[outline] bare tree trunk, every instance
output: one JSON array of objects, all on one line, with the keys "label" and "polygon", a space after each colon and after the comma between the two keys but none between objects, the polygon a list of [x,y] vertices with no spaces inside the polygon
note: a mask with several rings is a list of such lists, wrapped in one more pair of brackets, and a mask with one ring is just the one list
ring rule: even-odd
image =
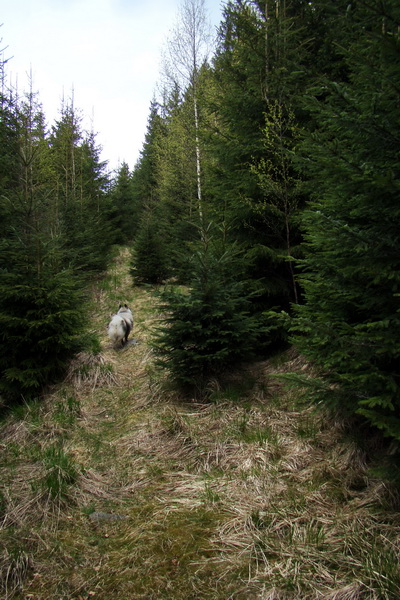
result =
[{"label": "bare tree trunk", "polygon": [[198,111],[197,98],[195,94],[193,99],[194,107],[195,133],[196,157],[196,164],[197,186],[197,194],[199,216],[202,224],[203,222],[202,192],[201,169],[201,158],[199,136],[199,124]]},{"label": "bare tree trunk", "polygon": [[269,13],[269,9],[268,0],[266,0],[265,5],[265,70],[264,93],[264,99],[268,104],[269,88],[269,20],[270,18]]},{"label": "bare tree trunk", "polygon": [[210,33],[206,18],[204,0],[183,0],[180,10],[180,18],[172,37],[168,44],[168,54],[164,59],[164,70],[168,79],[173,81],[181,89],[191,89],[193,96],[193,111],[196,169],[197,208],[201,225],[204,217],[201,169],[201,156],[199,131],[200,127],[198,99],[197,93],[198,77],[201,66],[207,58],[209,47]]}]

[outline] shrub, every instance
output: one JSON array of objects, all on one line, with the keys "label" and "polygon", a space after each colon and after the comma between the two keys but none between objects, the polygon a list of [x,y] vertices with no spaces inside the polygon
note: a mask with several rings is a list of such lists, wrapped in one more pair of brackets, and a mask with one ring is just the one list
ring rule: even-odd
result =
[{"label": "shrub", "polygon": [[161,292],[163,306],[166,316],[156,335],[154,347],[158,358],[157,363],[163,367],[168,369],[174,382],[180,387],[194,389],[203,394],[210,377],[217,377],[229,368],[254,356],[258,340],[262,331],[260,318],[252,314],[251,299],[253,295],[245,281],[241,280],[241,259],[233,249],[221,252],[207,240],[204,240],[202,247],[193,254],[191,283],[189,288],[167,288]]}]

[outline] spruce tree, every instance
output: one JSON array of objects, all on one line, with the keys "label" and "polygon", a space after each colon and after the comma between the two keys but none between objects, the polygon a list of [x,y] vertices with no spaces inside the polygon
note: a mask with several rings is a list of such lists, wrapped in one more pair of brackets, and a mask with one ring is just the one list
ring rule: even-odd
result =
[{"label": "spruce tree", "polygon": [[112,182],[109,196],[112,209],[112,223],[115,234],[115,243],[124,244],[131,242],[138,227],[138,211],[134,199],[132,180],[132,176],[129,169],[129,165],[124,161],[117,171],[115,178]]},{"label": "spruce tree", "polygon": [[133,199],[136,210],[131,219],[137,219],[132,247],[131,270],[132,275],[138,284],[149,283],[160,283],[167,275],[167,265],[165,235],[163,228],[163,222],[159,204],[159,159],[160,145],[165,134],[165,129],[163,120],[159,113],[159,107],[156,102],[152,101],[145,140],[139,160],[132,174],[132,185]]},{"label": "spruce tree", "polygon": [[11,208],[5,200],[9,193],[17,187],[18,183],[19,170],[18,165],[18,151],[19,147],[18,128],[19,130],[16,106],[11,97],[0,94],[0,198],[0,237],[5,236],[5,227],[12,222],[12,212]]},{"label": "spruce tree", "polygon": [[16,401],[33,397],[62,373],[70,357],[82,347],[85,322],[82,298],[75,278],[63,266],[63,250],[58,225],[58,216],[53,204],[53,190],[49,181],[49,151],[42,112],[35,95],[30,92],[22,103],[14,108],[15,112],[18,152],[14,158],[17,175],[13,185],[9,182],[1,199],[3,210],[8,217],[3,224],[0,245],[0,397],[2,402]]},{"label": "spruce tree", "polygon": [[21,245],[20,239],[14,239],[11,233],[9,239],[1,243],[0,276],[0,323],[1,333],[0,356],[0,398],[5,402],[27,400],[40,394],[44,387],[62,375],[70,358],[84,346],[84,333],[86,328],[85,307],[83,296],[72,273],[62,268],[58,271],[46,264],[47,259],[51,266],[50,248],[42,248],[43,241],[35,239],[36,248],[41,247],[43,263],[33,264],[30,255],[32,248]]},{"label": "spruce tree", "polygon": [[193,250],[191,266],[191,276],[188,288],[165,288],[162,294],[163,309],[166,315],[155,339],[155,350],[158,357],[158,364],[167,370],[173,382],[182,389],[204,396],[208,383],[212,377],[219,378],[229,370],[253,357],[260,337],[265,334],[259,321],[251,314],[251,295],[248,284],[243,278],[244,269],[242,259],[232,247],[225,248],[211,236],[209,229],[201,232],[201,240]]},{"label": "spruce tree", "polygon": [[164,231],[163,235],[172,273],[182,282],[186,281],[188,276],[188,257],[190,253],[188,244],[197,239],[200,214],[204,215],[206,210],[206,202],[203,194],[202,201],[202,208],[199,212],[196,154],[195,132],[192,121],[193,117],[193,103],[189,91],[171,107],[165,117],[166,135],[163,137],[159,152],[159,176],[158,180],[159,212],[162,217]]},{"label": "spruce tree", "polygon": [[163,234],[163,226],[155,208],[147,210],[143,215],[138,233],[133,244],[132,250],[131,267],[130,271],[136,284],[159,284],[169,275],[168,263],[165,240]]},{"label": "spruce tree", "polygon": [[144,210],[149,209],[157,205],[159,198],[158,188],[159,182],[159,158],[160,146],[165,135],[165,124],[160,114],[160,107],[154,100],[150,107],[150,111],[145,139],[141,153],[132,175],[132,187],[134,203],[137,217],[140,221],[141,214]]},{"label": "spruce tree", "polygon": [[[110,255],[110,249],[114,241],[114,234],[112,228],[112,206],[109,194],[109,177],[106,171],[107,163],[100,158],[101,148],[97,145],[95,133],[91,132],[84,135],[80,144],[77,155],[79,159],[79,201],[75,224],[80,226],[80,232],[75,230],[76,255],[75,264],[80,267],[90,272],[102,272],[106,269]],[[72,250],[73,240],[68,242]]]},{"label": "spruce tree", "polygon": [[308,247],[303,280],[306,304],[300,307],[293,327],[298,332],[294,339],[300,350],[320,367],[327,390],[324,399],[352,415],[361,415],[389,436],[400,439],[400,366],[399,317],[400,267],[398,247],[400,214],[399,195],[398,143],[400,138],[400,112],[398,98],[400,83],[399,7],[397,2],[390,0],[383,4],[375,1],[365,5],[350,5],[346,15],[337,14],[338,32],[346,32],[351,42],[347,51],[343,50],[349,82],[340,84],[335,81],[316,90],[317,95],[309,99],[307,108],[314,111],[318,127],[303,145],[303,168],[311,179],[314,199],[304,217]]},{"label": "spruce tree", "polygon": [[[310,23],[312,10],[307,2],[254,2],[237,0],[227,3],[219,34],[219,43],[213,65],[214,76],[213,93],[209,100],[209,110],[214,112],[214,129],[209,135],[210,175],[209,189],[215,217],[223,222],[231,238],[246,252],[250,278],[263,283],[264,293],[257,298],[254,309],[260,311],[290,311],[292,303],[300,300],[293,258],[299,256],[301,239],[297,217],[306,199],[299,189],[299,175],[294,172],[292,153],[299,133],[305,125],[306,113],[298,104],[306,85],[306,71],[311,63]],[[282,342],[287,334],[282,328]]]},{"label": "spruce tree", "polygon": [[81,119],[72,102],[63,106],[60,119],[54,124],[50,140],[52,175],[52,180],[55,208],[64,240],[68,262],[80,269],[90,273],[101,271],[106,267],[110,247],[113,242],[111,227],[111,207],[108,196],[108,177],[105,172],[106,164],[100,160],[100,148],[96,145],[94,133],[84,134],[81,128]]}]

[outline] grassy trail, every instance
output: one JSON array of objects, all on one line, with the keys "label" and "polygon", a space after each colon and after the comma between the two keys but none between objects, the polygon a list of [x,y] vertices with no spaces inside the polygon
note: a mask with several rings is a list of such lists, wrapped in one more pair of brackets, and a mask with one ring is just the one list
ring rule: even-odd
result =
[{"label": "grassy trail", "polygon": [[[395,600],[400,598],[399,554],[400,550],[400,522],[396,499],[382,482],[369,476],[365,452],[344,434],[341,425],[303,408],[270,377],[277,371],[303,368],[301,361],[289,355],[285,364],[258,363],[223,391],[216,386],[209,404],[185,401],[164,388],[161,374],[155,370],[147,340],[158,316],[157,303],[151,289],[133,287],[128,272],[128,253],[122,249],[104,282],[94,290],[93,326],[100,335],[102,351],[97,357],[83,356],[71,367],[69,378],[40,403],[16,411],[1,424],[0,436],[2,493],[0,497],[1,537],[0,573],[2,598],[22,600],[230,600]],[[106,323],[121,301],[129,304],[135,315],[133,337],[138,342],[118,351],[111,348],[106,335]]]}]

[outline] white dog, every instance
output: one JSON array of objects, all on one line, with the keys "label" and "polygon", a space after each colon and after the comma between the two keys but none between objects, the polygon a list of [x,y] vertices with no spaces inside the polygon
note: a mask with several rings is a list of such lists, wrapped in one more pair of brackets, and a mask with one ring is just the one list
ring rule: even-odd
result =
[{"label": "white dog", "polygon": [[108,327],[108,335],[115,347],[118,345],[123,346],[127,343],[129,334],[133,327],[133,316],[131,311],[126,304],[120,306],[117,314],[113,315]]}]

